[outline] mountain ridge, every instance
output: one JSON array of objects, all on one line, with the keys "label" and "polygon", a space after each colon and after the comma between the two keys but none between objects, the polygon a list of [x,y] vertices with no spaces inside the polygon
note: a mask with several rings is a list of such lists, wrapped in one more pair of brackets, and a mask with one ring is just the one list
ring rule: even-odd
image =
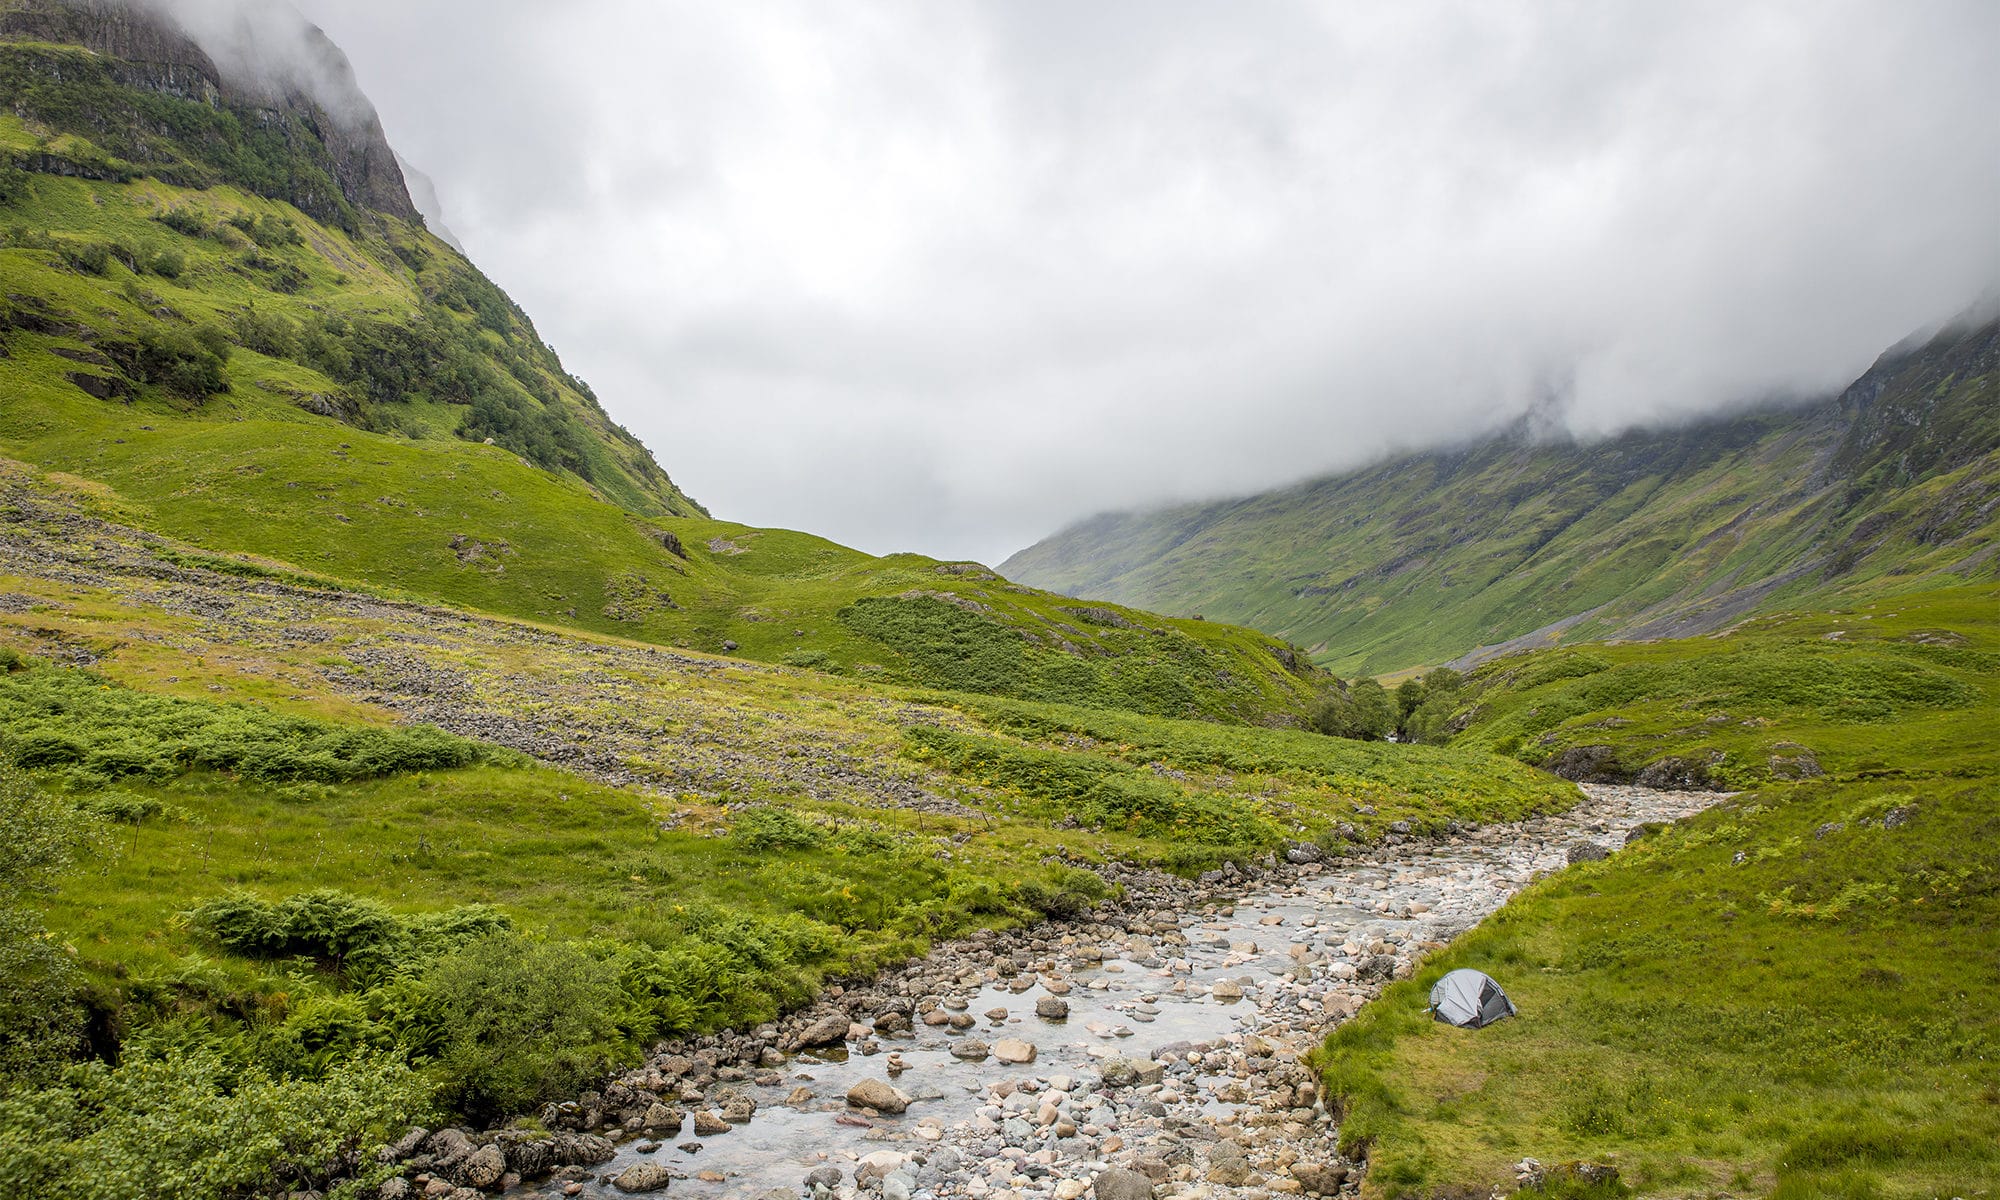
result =
[{"label": "mountain ridge", "polygon": [[[350,134],[295,80],[247,90],[178,29],[104,5],[0,0],[0,456],[111,488],[134,524],[202,546],[241,572],[305,573],[598,633],[894,682],[1236,722],[1298,724],[1311,709],[1320,677],[1291,647],[1247,630],[1070,602],[1009,583],[983,567],[904,554],[878,559],[806,534],[713,521],[541,340],[530,318],[464,256],[403,211],[410,200],[392,154],[365,102],[346,105]],[[345,59],[313,40],[324,70],[346,80]]]},{"label": "mountain ridge", "polygon": [[1264,493],[1144,512],[1093,516],[1007,559],[1001,571],[1036,586],[1245,623],[1307,645],[1324,666],[1375,673],[1446,662],[1562,637],[1675,636],[1710,631],[1774,599],[1840,591],[1861,584],[1894,589],[1937,572],[1991,570],[1993,459],[2000,435],[1993,403],[2000,323],[1955,323],[1913,347],[1898,345],[1837,395],[1800,404],[1755,408],[1673,429],[1631,431],[1591,444],[1534,443],[1520,425],[1473,445],[1416,453]]}]

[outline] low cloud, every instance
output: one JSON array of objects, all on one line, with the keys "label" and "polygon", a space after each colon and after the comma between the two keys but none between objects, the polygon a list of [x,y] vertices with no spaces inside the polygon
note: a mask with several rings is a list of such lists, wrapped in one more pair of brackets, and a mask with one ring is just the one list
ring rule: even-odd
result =
[{"label": "low cloud", "polygon": [[350,128],[363,128],[377,118],[374,107],[357,82],[348,57],[324,33],[284,0],[125,0],[137,8],[167,15],[201,45],[232,87],[277,101],[295,93],[315,100],[328,115]]},{"label": "low cloud", "polygon": [[1759,2],[1209,3],[1192,0],[883,0],[847,5],[629,0],[300,0],[353,59],[397,146],[434,176],[467,246],[686,488],[729,518],[811,529],[875,551],[911,549],[992,560],[1091,510],[1260,488],[1501,425],[1531,409],[1583,436],[1842,385],[1892,341],[1971,302],[2000,278],[2000,7],[1982,0]]}]

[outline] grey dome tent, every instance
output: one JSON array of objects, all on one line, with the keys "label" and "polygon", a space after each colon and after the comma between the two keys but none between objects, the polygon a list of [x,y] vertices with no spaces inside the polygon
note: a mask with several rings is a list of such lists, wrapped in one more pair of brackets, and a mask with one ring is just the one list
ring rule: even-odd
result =
[{"label": "grey dome tent", "polygon": [[1430,1011],[1435,1019],[1461,1027],[1476,1029],[1516,1014],[1516,1008],[1496,982],[1482,972],[1470,969],[1461,969],[1450,972],[1440,979],[1430,992]]}]

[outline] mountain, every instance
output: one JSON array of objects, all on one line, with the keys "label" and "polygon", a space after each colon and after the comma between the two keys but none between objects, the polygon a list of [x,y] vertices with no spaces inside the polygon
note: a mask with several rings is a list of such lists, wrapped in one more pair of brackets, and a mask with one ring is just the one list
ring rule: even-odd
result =
[{"label": "mountain", "polygon": [[1308,646],[1316,661],[1342,672],[1380,673],[1455,660],[1462,666],[1504,650],[1571,640],[1684,636],[1725,627],[1749,611],[1993,578],[2000,511],[2000,321],[1966,317],[1933,337],[1896,347],[1839,395],[1801,406],[1748,411],[1671,429],[1638,430],[1590,444],[1537,439],[1524,424],[1480,444],[1416,454],[1248,498],[1089,518],[1011,557],[1000,570],[1035,586],[1251,625]]},{"label": "mountain", "polygon": [[80,0],[0,0],[0,455],[104,487],[126,522],[204,547],[237,573],[320,578],[620,636],[901,683],[1227,720],[1293,722],[1313,703],[1317,672],[1288,646],[1247,630],[1091,605],[1013,585],[981,566],[906,555],[875,558],[809,535],[711,520],[542,342],[528,317],[461,253],[426,229],[394,151],[340,51],[294,14],[288,26],[264,12],[219,60],[153,9]]}]

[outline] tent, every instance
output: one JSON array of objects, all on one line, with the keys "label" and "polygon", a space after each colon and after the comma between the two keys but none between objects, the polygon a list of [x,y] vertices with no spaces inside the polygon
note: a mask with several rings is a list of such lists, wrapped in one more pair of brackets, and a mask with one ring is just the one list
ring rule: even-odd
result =
[{"label": "tent", "polygon": [[1476,1029],[1516,1014],[1516,1008],[1496,982],[1481,972],[1469,968],[1451,971],[1440,979],[1430,992],[1430,1011],[1435,1019],[1461,1027]]}]

